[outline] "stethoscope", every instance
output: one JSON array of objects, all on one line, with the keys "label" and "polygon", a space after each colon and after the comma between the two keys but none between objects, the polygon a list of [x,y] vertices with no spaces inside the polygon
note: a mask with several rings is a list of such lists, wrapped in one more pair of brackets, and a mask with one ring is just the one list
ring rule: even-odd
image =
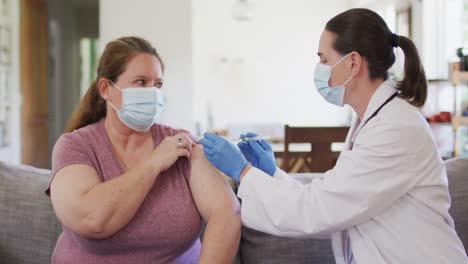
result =
[{"label": "stethoscope", "polygon": [[[354,137],[355,139],[357,135],[367,123],[379,113],[381,109],[396,97],[398,96],[399,92],[395,92],[392,96],[387,99],[366,121],[360,128],[359,131],[356,132],[356,136],[355,134]],[[352,140],[350,146],[350,150],[352,150],[353,149],[354,141],[355,140]]]}]

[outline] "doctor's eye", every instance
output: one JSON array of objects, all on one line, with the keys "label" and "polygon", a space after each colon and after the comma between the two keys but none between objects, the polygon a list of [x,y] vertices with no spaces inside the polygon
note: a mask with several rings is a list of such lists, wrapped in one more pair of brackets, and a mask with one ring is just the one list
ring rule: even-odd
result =
[{"label": "doctor's eye", "polygon": [[158,88],[161,88],[163,86],[163,82],[157,82],[155,86]]}]

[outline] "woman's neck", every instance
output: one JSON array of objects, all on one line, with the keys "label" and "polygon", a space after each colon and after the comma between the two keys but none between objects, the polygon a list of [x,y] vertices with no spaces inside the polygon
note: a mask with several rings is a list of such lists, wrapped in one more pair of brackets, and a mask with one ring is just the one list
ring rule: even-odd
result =
[{"label": "woman's neck", "polygon": [[133,149],[138,148],[143,145],[147,142],[148,138],[151,138],[151,130],[144,132],[138,132],[131,129],[122,124],[116,115],[109,112],[104,121],[104,126],[111,142],[114,146],[120,149]]},{"label": "woman's neck", "polygon": [[379,79],[373,81],[368,79],[366,80],[362,80],[357,82],[355,90],[351,96],[349,105],[353,108],[361,122],[367,109],[369,103],[373,95],[377,89],[385,80]]}]

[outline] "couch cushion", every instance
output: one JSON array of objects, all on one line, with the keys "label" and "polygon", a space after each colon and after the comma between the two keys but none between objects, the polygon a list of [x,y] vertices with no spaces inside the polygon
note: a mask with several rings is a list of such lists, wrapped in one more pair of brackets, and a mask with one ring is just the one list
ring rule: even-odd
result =
[{"label": "couch cushion", "polygon": [[300,264],[305,263],[309,264],[313,263],[320,264],[327,264],[335,263],[330,240],[308,239],[301,239],[285,238],[269,235],[249,228],[243,227],[242,233],[241,250],[241,258],[243,264],[270,264],[291,263]]},{"label": "couch cushion", "polygon": [[468,177],[468,157],[461,157],[446,161],[446,165],[447,173],[449,184],[449,189],[452,202],[451,207],[449,211],[454,220],[457,233],[464,245],[465,249],[467,249],[468,243]]},{"label": "couch cushion", "polygon": [[50,263],[50,258],[54,248],[57,238],[61,231],[61,227],[53,211],[50,199],[44,193],[50,178],[50,171],[35,168],[27,166],[13,166],[0,162],[0,257],[1,263]]}]

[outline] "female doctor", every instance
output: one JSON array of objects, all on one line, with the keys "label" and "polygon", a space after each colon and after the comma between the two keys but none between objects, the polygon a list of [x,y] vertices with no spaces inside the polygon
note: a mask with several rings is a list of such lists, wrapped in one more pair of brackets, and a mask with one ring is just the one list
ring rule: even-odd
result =
[{"label": "female doctor", "polygon": [[[251,140],[240,143],[238,148],[223,138],[207,132],[201,142],[208,160],[221,171],[240,182],[238,197],[242,199],[242,221],[245,226],[274,235],[289,237],[313,237],[331,235],[334,254],[337,263],[468,263],[465,250],[455,231],[452,219],[448,212],[450,204],[446,171],[427,123],[418,110],[425,103],[427,91],[426,78],[416,48],[410,39],[393,34],[378,13],[365,9],[351,9],[332,18],[327,24],[320,38],[319,51],[320,62],[315,69],[315,83],[319,93],[326,101],[337,106],[350,105],[358,115],[346,139],[347,149],[342,152],[334,168],[325,173],[323,179],[314,179],[310,184],[302,185],[276,167],[271,148],[265,141]],[[405,55],[404,79],[394,85],[388,77],[388,70],[395,61],[394,47],[400,47]]]}]

